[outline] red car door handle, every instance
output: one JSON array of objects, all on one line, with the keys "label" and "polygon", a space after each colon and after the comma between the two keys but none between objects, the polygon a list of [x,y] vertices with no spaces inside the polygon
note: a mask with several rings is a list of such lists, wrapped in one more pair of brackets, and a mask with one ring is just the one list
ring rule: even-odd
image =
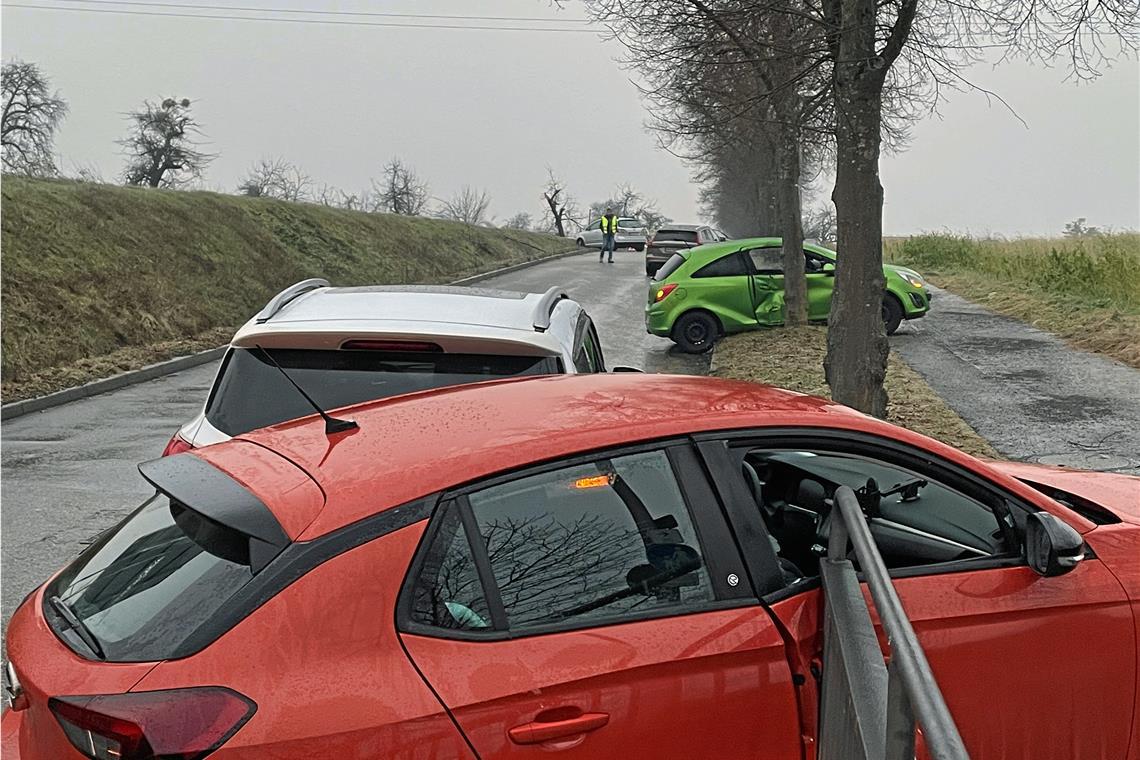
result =
[{"label": "red car door handle", "polygon": [[510,739],[517,744],[524,745],[537,744],[590,732],[605,726],[610,719],[607,713],[582,713],[574,717],[554,720],[538,720],[513,727],[507,731]]}]

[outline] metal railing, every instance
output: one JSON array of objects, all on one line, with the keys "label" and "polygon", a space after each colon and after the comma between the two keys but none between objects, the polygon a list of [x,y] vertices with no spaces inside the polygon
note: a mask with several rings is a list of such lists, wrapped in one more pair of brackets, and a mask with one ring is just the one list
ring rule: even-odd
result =
[{"label": "metal railing", "polygon": [[[910,760],[915,757],[915,727],[921,727],[925,748],[934,760],[968,760],[966,749],[877,548],[854,491],[843,486],[835,493],[827,555],[820,563],[825,605],[824,639],[818,757],[823,760]],[[891,647],[889,665],[884,660],[854,566],[846,557],[849,539]]]}]

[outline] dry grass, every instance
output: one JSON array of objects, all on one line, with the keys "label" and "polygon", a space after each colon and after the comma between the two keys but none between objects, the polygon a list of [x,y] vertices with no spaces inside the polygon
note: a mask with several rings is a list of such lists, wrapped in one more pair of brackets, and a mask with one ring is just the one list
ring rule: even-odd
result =
[{"label": "dry grass", "polygon": [[[826,328],[818,325],[793,329],[775,328],[745,333],[726,338],[716,348],[713,374],[720,377],[763,383],[817,396],[830,397],[823,370],[823,360],[826,353]],[[892,354],[889,361],[886,386],[889,396],[888,421],[938,440],[974,455],[999,458],[997,451],[953,411],[914,370]]]},{"label": "dry grass", "polygon": [[187,355],[222,346],[230,340],[234,330],[227,327],[213,329],[192,337],[160,342],[144,346],[133,346],[121,348],[103,356],[81,359],[68,366],[51,368],[27,373],[23,380],[3,383],[3,402],[7,403],[29,398],[33,398],[109,377],[165,360]]},{"label": "dry grass", "polygon": [[337,285],[380,283],[438,283],[564,251],[573,246],[563,239],[518,231],[489,229],[447,221],[347,211],[308,204],[235,197],[213,193],[161,191],[4,176],[3,185],[2,379],[5,401],[25,396],[34,388],[57,387],[51,375],[82,381],[181,352],[212,331],[231,332],[285,285],[310,277],[324,276]]},{"label": "dry grass", "polygon": [[1118,233],[1081,238],[1039,239],[973,239],[949,234],[884,239],[885,260],[915,267],[933,282],[998,312],[1012,316],[1058,335],[1077,348],[1105,355],[1140,369],[1140,233]]}]

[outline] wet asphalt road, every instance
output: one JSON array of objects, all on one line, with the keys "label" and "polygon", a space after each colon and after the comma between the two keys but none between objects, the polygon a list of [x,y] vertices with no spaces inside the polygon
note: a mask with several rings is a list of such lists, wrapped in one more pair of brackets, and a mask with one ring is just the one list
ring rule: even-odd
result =
[{"label": "wet asphalt road", "polygon": [[[216,362],[135,386],[7,421],[2,425],[2,478],[0,482],[0,511],[3,630],[18,603],[31,590],[81,550],[85,543],[134,508],[151,492],[137,472],[137,463],[158,456],[171,435],[202,403],[216,369]],[[598,264],[596,252],[568,257],[478,282],[478,286],[542,292],[554,284],[565,286],[572,297],[584,305],[595,321],[608,366],[630,365],[654,372],[701,374],[708,369],[708,356],[694,357],[671,351],[672,342],[645,334],[643,316],[646,287],[643,254],[619,250],[613,264]]]},{"label": "wet asphalt road", "polygon": [[1006,456],[1015,459],[1140,475],[1140,371],[1102,357],[1070,348],[1058,338],[1012,318],[1001,316],[945,291],[934,289],[933,310],[926,318],[908,322],[891,340],[891,347],[933,387],[969,424]]}]

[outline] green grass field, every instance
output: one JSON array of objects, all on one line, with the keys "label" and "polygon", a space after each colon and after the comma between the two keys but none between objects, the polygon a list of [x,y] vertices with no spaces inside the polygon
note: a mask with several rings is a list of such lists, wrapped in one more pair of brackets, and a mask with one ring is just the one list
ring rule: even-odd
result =
[{"label": "green grass field", "polygon": [[1140,233],[1117,233],[1078,238],[1040,239],[979,239],[950,235],[926,235],[885,240],[885,260],[911,266],[930,278],[934,283],[998,311],[1014,316],[1061,336],[1082,349],[1099,352],[1140,368]]},{"label": "green grass field", "polygon": [[185,340],[204,335],[209,342],[235,328],[284,286],[309,277],[322,276],[339,285],[378,283],[438,283],[568,250],[573,242],[544,235],[475,227],[453,222],[340,210],[314,205],[244,198],[204,192],[172,192],[58,181],[31,180],[4,176],[2,190],[2,371],[6,401],[21,394],[19,384],[110,355],[138,353],[154,345],[184,347]]}]

